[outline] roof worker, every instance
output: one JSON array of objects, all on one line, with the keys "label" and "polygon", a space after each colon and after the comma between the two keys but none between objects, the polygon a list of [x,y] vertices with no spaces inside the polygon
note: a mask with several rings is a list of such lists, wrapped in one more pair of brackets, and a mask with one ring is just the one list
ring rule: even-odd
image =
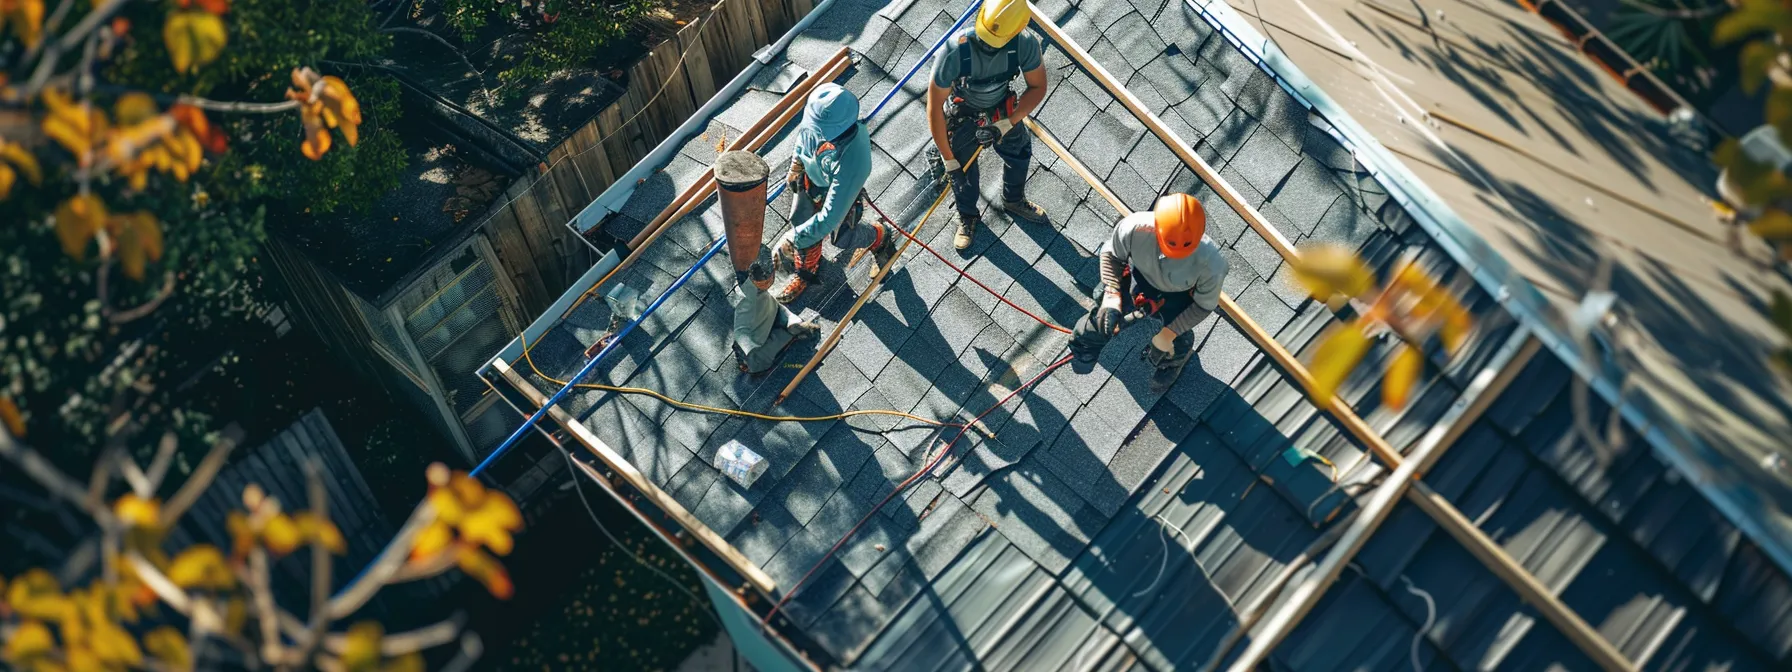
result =
[{"label": "roof worker", "polygon": [[823,240],[831,239],[835,246],[843,250],[871,249],[878,268],[888,263],[896,248],[893,233],[880,223],[863,221],[863,188],[871,172],[870,135],[859,118],[859,102],[853,93],[832,82],[818,85],[808,97],[796,135],[795,147],[787,182],[793,197],[791,221],[796,224],[778,243],[779,254],[792,260],[794,274],[775,297],[779,303],[791,303],[819,279]]},{"label": "roof worker", "polygon": [[1216,309],[1229,266],[1218,245],[1205,237],[1206,215],[1200,202],[1187,194],[1175,193],[1159,197],[1153,210],[1127,215],[1116,224],[1112,237],[1099,248],[1101,285],[1096,306],[1076,323],[1070,345],[1077,370],[1089,370],[1108,341],[1124,327],[1123,314],[1156,317],[1164,325],[1140,354],[1156,367],[1150,386],[1152,393],[1163,393],[1174,383],[1193,353],[1193,330]]},{"label": "roof worker", "polygon": [[[1034,224],[1048,221],[1045,211],[1025,198],[1025,185],[1032,153],[1031,135],[1021,122],[1045,100],[1047,79],[1039,37],[1025,31],[1031,18],[1027,0],[984,0],[972,27],[964,29],[952,39],[953,49],[936,57],[927,101],[929,130],[954,195],[959,224],[953,243],[958,250],[968,250],[982,222],[978,206],[978,165],[963,165],[977,147],[992,148],[1003,164],[1003,210],[1012,217]],[[1010,84],[1015,77],[1023,77],[1026,89],[1017,97]]]},{"label": "roof worker", "polygon": [[740,372],[753,376],[760,376],[770,371],[784,351],[794,342],[816,337],[820,328],[812,323],[800,320],[788,309],[775,303],[769,294],[774,274],[771,267],[761,262],[755,262],[748,268],[748,281],[738,285],[739,296],[734,308],[733,349]]}]

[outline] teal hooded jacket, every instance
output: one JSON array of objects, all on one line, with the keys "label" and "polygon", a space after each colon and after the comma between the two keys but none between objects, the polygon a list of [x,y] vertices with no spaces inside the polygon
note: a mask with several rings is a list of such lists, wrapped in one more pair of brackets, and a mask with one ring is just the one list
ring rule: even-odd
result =
[{"label": "teal hooded jacket", "polygon": [[[852,93],[835,83],[819,85],[811,94],[806,104],[803,118],[796,132],[795,158],[801,163],[808,178],[817,187],[826,191],[820,206],[809,218],[793,226],[793,242],[800,248],[808,248],[820,243],[839,228],[870,175],[872,157],[869,132],[858,119],[860,103]],[[856,126],[856,133],[841,146],[835,146],[829,139],[837,138]]]}]

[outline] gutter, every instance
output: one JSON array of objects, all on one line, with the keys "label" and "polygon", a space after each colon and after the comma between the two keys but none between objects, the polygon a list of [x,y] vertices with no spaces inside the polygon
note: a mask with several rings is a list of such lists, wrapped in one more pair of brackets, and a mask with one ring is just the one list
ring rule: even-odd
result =
[{"label": "gutter", "polygon": [[[752,61],[651,151],[626,172],[615,179],[611,185],[568,223],[573,232],[581,237],[609,215],[620,210],[632,194],[636,186],[654,172],[663,168],[689,139],[706,129],[710,119],[731,103],[765,67],[820,16],[828,11],[836,0],[820,0],[777,41],[754,52]],[[587,287],[575,287],[582,292]]]},{"label": "gutter", "polygon": [[1324,130],[1345,145],[1402,208],[1506,310],[1532,331],[1540,341],[1603,399],[1612,405],[1663,461],[1689,479],[1701,494],[1750,538],[1783,570],[1792,572],[1792,549],[1785,536],[1758,515],[1766,509],[1757,493],[1736,487],[1724,487],[1725,478],[1711,467],[1725,462],[1722,456],[1677,422],[1663,415],[1648,396],[1625,400],[1616,382],[1604,376],[1599,362],[1589,360],[1549,318],[1550,305],[1531,282],[1517,273],[1457,213],[1311,80],[1272,42],[1221,0],[1182,0],[1235,47],[1252,60],[1294,98],[1328,122]]}]

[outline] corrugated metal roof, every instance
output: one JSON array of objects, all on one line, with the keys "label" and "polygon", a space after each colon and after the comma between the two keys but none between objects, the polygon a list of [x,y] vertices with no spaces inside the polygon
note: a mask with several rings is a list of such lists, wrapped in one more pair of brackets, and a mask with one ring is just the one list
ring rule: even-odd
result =
[{"label": "corrugated metal roof", "polygon": [[[1351,503],[1333,483],[1364,484],[1383,472],[1227,319],[1215,317],[1199,328],[1197,360],[1165,396],[1148,395],[1137,355],[1149,331],[1135,328],[1115,340],[1091,375],[1061,370],[985,420],[995,437],[968,436],[940,471],[894,501],[809,579],[785,613],[838,663],[861,667],[1171,669],[1203,664],[1236,622],[1235,607],[1253,599]],[[1566,379],[1545,356],[1427,479],[1629,655],[1686,666],[1770,667],[1792,640],[1784,610],[1787,580],[1684,486],[1662,490],[1685,508],[1625,515],[1592,489],[1637,501],[1616,483],[1663,469],[1640,448],[1623,463],[1633,470],[1598,477],[1559,440],[1572,425],[1558,415]],[[1463,274],[1317,119],[1178,2],[1070,3],[1058,0],[1039,5],[1163,118],[1290,238],[1353,245],[1382,273],[1409,253],[1450,283]],[[888,492],[926,462],[941,433],[883,418],[785,424],[675,412],[652,400],[587,392],[567,404],[590,428],[787,589]],[[1421,664],[1432,667],[1585,668],[1590,661],[1424,516],[1402,508],[1271,661],[1288,669],[1402,669],[1426,620],[1426,603],[1399,581],[1403,574],[1431,596],[1438,613],[1418,645]],[[929,255],[914,254],[857,317],[832,357],[775,411],[799,416],[878,407],[967,420],[1061,355],[1066,341],[996,302]],[[1135,209],[1163,190],[1191,192],[1209,205],[1210,231],[1232,262],[1226,288],[1248,315],[1304,360],[1335,315],[1288,284],[1288,264],[1056,46],[1047,48],[1051,91],[1036,118]],[[1026,308],[1067,325],[1086,310],[1097,270],[1093,252],[1119,214],[1038,141],[1029,192],[1053,215],[1052,227],[1015,225],[993,211],[966,262],[975,276]],[[698,403],[765,410],[792,372],[743,380],[728,358],[730,267],[714,261],[628,341],[596,379],[649,387]],[[932,0],[892,5],[841,0],[792,44],[785,67],[813,68],[843,42],[861,57],[840,81],[869,102],[882,96],[963,8]],[[1380,408],[1379,379],[1368,365],[1341,392],[1393,446],[1406,446],[1435,424],[1516,327],[1492,298],[1473,288],[1465,296],[1481,327],[1458,358],[1432,352],[1434,378],[1403,411]],[[892,214],[915,202],[926,138],[919,88],[914,82],[870,125],[879,163],[868,193]],[[621,280],[637,289],[662,288],[721,233],[717,214],[707,204],[672,227]],[[533,357],[549,375],[565,376],[608,323],[608,307],[591,301],[543,337]],[[607,226],[639,227],[700,174],[714,138],[697,138]],[[771,470],[750,490],[719,477],[709,463],[718,445],[736,438],[770,458]],[[830,327],[863,284],[863,269],[832,275],[797,308]],[[740,129],[768,109],[774,97],[745,94],[711,123]],[[936,212],[920,229],[941,250],[950,236],[950,213]],[[789,225],[776,208],[767,215],[768,240]],[[761,152],[776,164],[789,154],[783,137]],[[996,170],[983,170],[984,193],[995,193]],[[1371,365],[1390,355],[1385,342],[1370,354]]]}]

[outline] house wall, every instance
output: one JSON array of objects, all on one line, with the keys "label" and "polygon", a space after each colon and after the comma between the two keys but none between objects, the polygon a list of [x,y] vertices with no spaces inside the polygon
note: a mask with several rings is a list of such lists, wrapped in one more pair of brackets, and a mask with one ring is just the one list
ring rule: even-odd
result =
[{"label": "house wall", "polygon": [[[616,179],[635,165],[753,59],[753,53],[787,30],[811,10],[815,0],[722,0],[710,19],[694,21],[654,48],[628,70],[628,91],[548,154],[548,161],[513,182],[454,252],[434,257],[433,265],[419,272],[383,306],[360,299],[291,244],[270,239],[267,250],[293,298],[300,318],[350,367],[365,378],[379,381],[427,413],[471,460],[508,434],[510,412],[488,399],[471,402],[464,382],[485,359],[519,329],[523,317],[542,313],[601,256],[565,224]],[[452,286],[468,269],[468,249],[495,277],[495,288],[471,304],[452,301]],[[434,310],[432,303],[443,304],[441,313],[423,331],[436,330],[427,339],[452,342],[455,351],[478,349],[477,357],[446,357],[419,339],[409,317]],[[506,337],[493,341],[492,329],[502,326]]]},{"label": "house wall", "polygon": [[712,19],[692,21],[671,38],[655,47],[628,71],[628,92],[549,153],[548,163],[537,167],[537,174],[519,177],[479,229],[489,240],[517,294],[524,314],[537,315],[546,308],[598,258],[594,251],[564,225],[616,179],[634,166],[752,60],[754,52],[788,29],[814,6],[813,0],[725,0],[717,5]]}]

